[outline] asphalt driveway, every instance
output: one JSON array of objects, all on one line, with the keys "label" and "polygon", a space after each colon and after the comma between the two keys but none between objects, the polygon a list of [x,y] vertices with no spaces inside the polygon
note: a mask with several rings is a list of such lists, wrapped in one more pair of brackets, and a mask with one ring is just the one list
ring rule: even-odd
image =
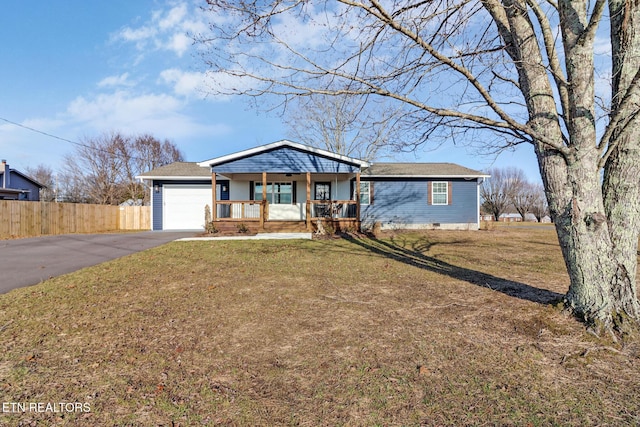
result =
[{"label": "asphalt driveway", "polygon": [[191,232],[150,232],[107,234],[73,234],[9,240],[0,240],[0,293],[5,293],[16,288],[37,284],[44,280],[150,248],[161,245],[180,238],[192,237],[197,233]]}]

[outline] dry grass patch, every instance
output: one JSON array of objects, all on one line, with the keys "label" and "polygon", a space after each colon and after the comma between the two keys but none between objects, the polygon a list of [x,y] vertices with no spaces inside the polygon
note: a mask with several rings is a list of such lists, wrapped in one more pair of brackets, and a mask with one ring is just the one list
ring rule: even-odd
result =
[{"label": "dry grass patch", "polygon": [[579,425],[636,425],[640,423],[640,355],[636,340],[617,345],[586,334],[582,326],[553,306],[569,283],[552,229],[497,229],[484,232],[428,232],[390,235],[374,240],[176,242],[0,296],[0,388],[4,402],[89,402],[91,413],[42,413],[0,414],[1,425],[306,425]]}]

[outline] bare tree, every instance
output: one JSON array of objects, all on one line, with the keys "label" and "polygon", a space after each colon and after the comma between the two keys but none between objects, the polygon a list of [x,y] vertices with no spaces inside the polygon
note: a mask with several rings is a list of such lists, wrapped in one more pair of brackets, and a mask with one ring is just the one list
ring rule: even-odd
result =
[{"label": "bare tree", "polygon": [[480,188],[483,209],[494,217],[494,221],[499,221],[500,217],[511,205],[513,200],[517,198],[521,189],[522,183],[526,181],[523,170],[511,167],[512,168],[493,168],[487,171],[491,178],[484,180]]},{"label": "bare tree", "polygon": [[385,107],[382,103],[368,104],[361,98],[346,96],[313,95],[309,97],[299,98],[295,101],[297,106],[291,109],[285,120],[292,138],[313,146],[331,151],[343,155],[366,160],[373,160],[392,147],[391,136],[397,113]]},{"label": "bare tree", "polygon": [[57,200],[61,202],[72,203],[92,203],[92,198],[89,193],[91,189],[85,179],[84,172],[78,168],[76,164],[66,164],[61,172],[57,173]]},{"label": "bare tree", "polygon": [[532,185],[531,213],[535,216],[538,222],[542,222],[543,218],[549,215],[549,212],[546,198],[544,192],[544,187],[540,184]]},{"label": "bare tree", "polygon": [[123,182],[126,192],[126,198],[136,204],[144,203],[148,202],[149,194],[144,183],[137,181],[135,177],[142,173],[176,161],[183,161],[183,156],[179,149],[169,140],[161,141],[149,134],[143,134],[135,137],[130,137],[126,139],[127,143],[121,148],[121,155],[125,160]]},{"label": "bare tree", "polygon": [[[121,185],[121,177],[125,162],[121,154],[121,150],[125,143],[121,135],[114,133],[110,133],[94,138],[86,138],[77,146],[74,154],[65,156],[64,176],[69,178],[87,189],[88,202],[99,204],[119,204],[123,198],[123,193]],[[74,180],[77,176],[82,178],[80,182]],[[78,192],[78,188],[73,191]]]},{"label": "bare tree", "polygon": [[55,180],[53,169],[43,164],[40,164],[35,167],[27,167],[26,170],[27,174],[45,187],[40,190],[40,200],[48,202],[54,201],[56,197],[55,190],[56,189]]},{"label": "bare tree", "polygon": [[141,173],[171,162],[183,160],[182,154],[174,144],[166,140],[162,142],[149,135],[132,137],[113,132],[94,138],[87,138],[77,148],[75,154],[67,156],[61,182],[65,192],[64,200],[72,202],[88,202],[100,204],[118,204],[128,201],[135,204],[143,203],[148,194],[142,183],[136,181],[135,177]]},{"label": "bare tree", "polygon": [[[531,183],[524,178],[519,184],[518,188],[511,197],[511,203],[518,214],[522,217],[522,221],[526,221],[526,214],[532,212],[536,196],[536,192],[534,184]],[[522,176],[524,177],[524,172]]]},{"label": "bare tree", "polygon": [[[640,224],[640,129],[638,116],[640,103],[640,3],[620,0],[560,0],[554,3],[531,0],[443,0],[431,2],[404,0],[383,3],[378,0],[278,0],[266,3],[249,0],[208,0],[211,30],[196,40],[209,49],[203,55],[212,77],[212,92],[245,95],[287,102],[295,97],[315,94],[383,97],[397,102],[403,113],[404,132],[400,133],[409,145],[445,137],[477,141],[492,150],[520,143],[530,144],[535,153],[571,282],[565,305],[589,324],[611,330],[629,324],[638,325],[640,306],[636,292],[637,249]],[[612,70],[605,111],[599,111],[596,102],[596,72],[603,76],[607,69]],[[611,54],[609,63],[597,62],[594,53],[596,38],[609,41]],[[605,20],[609,31],[598,29]]]}]

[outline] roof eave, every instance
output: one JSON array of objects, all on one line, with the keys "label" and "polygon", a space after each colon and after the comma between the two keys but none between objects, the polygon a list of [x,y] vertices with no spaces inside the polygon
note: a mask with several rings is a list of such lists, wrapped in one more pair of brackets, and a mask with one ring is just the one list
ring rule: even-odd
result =
[{"label": "roof eave", "polygon": [[135,179],[144,180],[172,180],[176,181],[195,180],[211,181],[211,176],[145,176],[141,175],[135,177]]},{"label": "roof eave", "polygon": [[479,175],[419,175],[408,175],[386,174],[381,174],[371,175],[363,174],[360,178],[447,178],[451,179],[455,178],[470,179],[485,178],[489,178],[490,175],[479,174]]},{"label": "roof eave", "polygon": [[4,193],[19,194],[24,192],[24,190],[9,188],[0,187],[0,193]]}]

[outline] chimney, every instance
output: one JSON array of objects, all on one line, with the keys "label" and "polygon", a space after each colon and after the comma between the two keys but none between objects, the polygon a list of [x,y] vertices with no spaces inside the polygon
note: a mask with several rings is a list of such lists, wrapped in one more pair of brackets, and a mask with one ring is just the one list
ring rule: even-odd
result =
[{"label": "chimney", "polygon": [[2,188],[8,188],[10,183],[9,180],[9,167],[5,159],[2,159],[1,162],[2,163],[0,171],[3,173],[2,178]]}]

